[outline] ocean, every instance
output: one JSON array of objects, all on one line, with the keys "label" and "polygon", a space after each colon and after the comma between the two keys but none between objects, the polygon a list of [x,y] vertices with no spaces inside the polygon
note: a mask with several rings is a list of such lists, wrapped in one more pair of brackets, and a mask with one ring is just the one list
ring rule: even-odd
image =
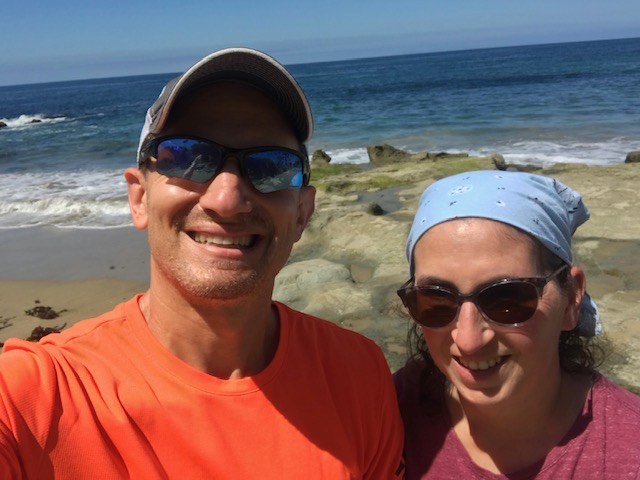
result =
[{"label": "ocean", "polygon": [[[324,149],[335,163],[367,163],[366,146],[385,143],[411,151],[443,151],[476,154],[501,153],[508,162],[546,165],[558,162],[576,162],[594,165],[622,163],[629,151],[640,150],[640,38],[630,39],[486,49],[361,59],[288,66],[309,97],[315,120],[315,133],[308,150]],[[63,228],[109,228],[130,225],[123,169],[135,163],[135,152],[146,109],[154,101],[164,84],[178,73],[0,87],[0,120],[8,125],[0,130],[0,229],[52,225]]]}]

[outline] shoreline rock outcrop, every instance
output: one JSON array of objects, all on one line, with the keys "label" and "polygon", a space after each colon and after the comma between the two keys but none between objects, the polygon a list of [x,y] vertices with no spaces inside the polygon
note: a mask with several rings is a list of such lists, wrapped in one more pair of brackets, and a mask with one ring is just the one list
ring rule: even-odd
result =
[{"label": "shoreline rock outcrop", "polygon": [[322,150],[318,149],[313,152],[311,162],[312,166],[325,166],[329,165],[331,161],[331,157],[327,153]]},{"label": "shoreline rock outcrop", "polygon": [[[640,209],[634,208],[640,196],[636,186],[640,183],[640,164],[632,163],[607,166],[588,166],[576,164],[558,164],[545,168],[537,166],[507,165],[500,154],[485,157],[451,157],[433,161],[400,155],[404,160],[385,164],[352,166],[330,165],[319,174],[312,173],[312,182],[318,182],[317,207],[310,225],[294,248],[289,262],[276,281],[275,298],[290,301],[293,306],[357,331],[373,339],[382,347],[392,370],[399,368],[406,359],[405,338],[410,322],[394,292],[408,277],[404,246],[419,197],[426,186],[444,176],[467,170],[516,168],[554,177],[581,192],[591,212],[591,219],[579,229],[574,239],[575,261],[585,269],[589,291],[600,307],[609,356],[600,371],[624,385],[640,392],[640,312]],[[371,202],[392,207],[378,210]]]},{"label": "shoreline rock outcrop", "polygon": [[625,163],[640,163],[640,151],[632,151],[627,154],[625,159]]}]

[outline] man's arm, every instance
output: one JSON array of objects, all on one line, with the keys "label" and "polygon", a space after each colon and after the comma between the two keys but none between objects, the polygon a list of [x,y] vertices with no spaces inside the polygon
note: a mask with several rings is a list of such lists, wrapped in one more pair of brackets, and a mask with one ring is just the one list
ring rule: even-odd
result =
[{"label": "man's arm", "polygon": [[[3,419],[0,419],[0,480],[17,480],[23,478],[21,464],[17,456],[15,445],[15,440],[6,427]],[[0,407],[0,417],[4,417],[3,407]]]},{"label": "man's arm", "polygon": [[29,342],[9,340],[0,356],[0,480],[29,478],[33,473],[38,471],[40,463],[43,458],[43,435],[48,434],[53,409],[51,392],[55,390],[55,370],[51,360],[39,345]]},{"label": "man's arm", "polygon": [[21,463],[18,457],[18,452],[17,443],[13,432],[10,426],[12,414],[8,413],[11,411],[10,388],[8,377],[13,375],[13,369],[4,360],[6,355],[0,354],[0,480],[20,479],[23,478],[22,473]]}]

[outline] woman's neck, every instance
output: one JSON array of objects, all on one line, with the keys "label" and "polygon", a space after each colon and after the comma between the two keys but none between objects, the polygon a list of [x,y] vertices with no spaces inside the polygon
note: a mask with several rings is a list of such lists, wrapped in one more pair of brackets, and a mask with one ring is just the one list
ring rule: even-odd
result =
[{"label": "woman's neck", "polygon": [[460,397],[454,389],[448,393],[446,403],[454,430],[473,461],[479,466],[494,473],[513,473],[533,464],[544,458],[549,451],[558,444],[570,429],[581,412],[591,384],[591,377],[561,373],[556,389],[550,389],[543,397],[537,396],[526,401],[510,398],[498,403],[478,406],[470,404]]}]

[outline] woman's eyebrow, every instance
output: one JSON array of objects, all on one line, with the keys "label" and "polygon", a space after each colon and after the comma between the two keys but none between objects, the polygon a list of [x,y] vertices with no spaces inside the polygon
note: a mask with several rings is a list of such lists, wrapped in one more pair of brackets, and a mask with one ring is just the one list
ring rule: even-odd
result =
[{"label": "woman's eyebrow", "polygon": [[416,286],[437,286],[449,288],[454,290],[458,290],[457,289],[456,285],[452,282],[448,280],[435,276],[421,276],[416,278],[414,282]]}]

